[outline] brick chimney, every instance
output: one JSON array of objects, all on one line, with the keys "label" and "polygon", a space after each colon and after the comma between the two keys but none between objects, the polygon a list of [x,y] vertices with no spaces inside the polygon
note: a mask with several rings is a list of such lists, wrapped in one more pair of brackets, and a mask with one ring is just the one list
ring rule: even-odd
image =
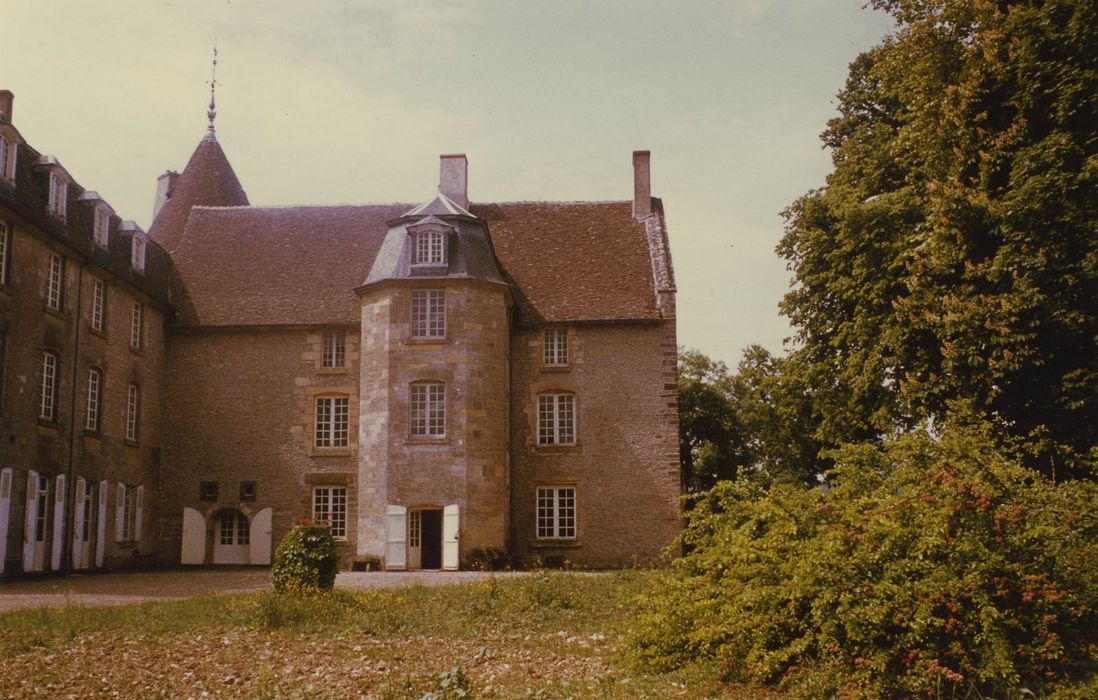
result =
[{"label": "brick chimney", "polygon": [[652,213],[651,196],[650,157],[650,151],[633,151],[634,185],[633,217],[638,220],[642,220]]},{"label": "brick chimney", "polygon": [[11,124],[13,120],[13,107],[14,95],[10,90],[0,90],[0,123],[6,122]]},{"label": "brick chimney", "polygon": [[442,154],[440,158],[440,179],[439,192],[464,208],[469,208],[467,172],[468,172],[468,162],[465,154]]},{"label": "brick chimney", "polygon": [[153,215],[152,217],[154,221],[159,212],[170,196],[177,180],[179,176],[178,172],[169,170],[164,173],[158,178],[156,195],[154,200]]}]

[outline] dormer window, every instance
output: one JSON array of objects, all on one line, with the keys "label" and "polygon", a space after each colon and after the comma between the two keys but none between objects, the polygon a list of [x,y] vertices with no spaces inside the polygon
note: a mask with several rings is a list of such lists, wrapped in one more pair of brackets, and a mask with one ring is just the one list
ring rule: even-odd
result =
[{"label": "dormer window", "polygon": [[445,244],[444,233],[440,231],[421,231],[414,234],[414,244],[413,265],[445,265]]},{"label": "dormer window", "polygon": [[64,221],[66,215],[67,195],[67,181],[61,173],[55,171],[50,173],[49,178],[49,189],[48,212]]},{"label": "dormer window", "polygon": [[109,215],[106,209],[102,205],[95,208],[94,216],[93,237],[95,242],[99,247],[108,248]]},{"label": "dormer window", "polygon": [[0,179],[4,179],[13,181],[15,178],[16,155],[17,151],[16,143],[4,136],[0,134]]},{"label": "dormer window", "polygon": [[142,274],[145,268],[146,246],[146,241],[142,235],[134,235],[132,239],[132,258],[131,263],[134,270]]}]

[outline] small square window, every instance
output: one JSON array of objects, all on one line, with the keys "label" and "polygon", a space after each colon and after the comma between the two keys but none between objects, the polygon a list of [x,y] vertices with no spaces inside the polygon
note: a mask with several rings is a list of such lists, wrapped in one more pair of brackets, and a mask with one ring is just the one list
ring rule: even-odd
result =
[{"label": "small square window", "polygon": [[219,494],[219,486],[217,481],[200,481],[200,493],[199,498],[203,501],[217,501]]},{"label": "small square window", "polygon": [[257,494],[257,482],[253,481],[242,481],[240,484],[240,493],[239,497],[241,501],[252,501],[256,500]]}]

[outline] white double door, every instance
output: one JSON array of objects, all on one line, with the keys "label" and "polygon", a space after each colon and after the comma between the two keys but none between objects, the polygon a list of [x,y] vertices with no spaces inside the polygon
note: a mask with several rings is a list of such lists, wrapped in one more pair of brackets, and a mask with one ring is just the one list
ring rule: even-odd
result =
[{"label": "white double door", "polygon": [[451,504],[441,508],[433,507],[409,508],[399,505],[388,505],[386,511],[387,535],[385,555],[385,568],[391,570],[412,570],[429,569],[457,570],[459,566],[459,505]]}]

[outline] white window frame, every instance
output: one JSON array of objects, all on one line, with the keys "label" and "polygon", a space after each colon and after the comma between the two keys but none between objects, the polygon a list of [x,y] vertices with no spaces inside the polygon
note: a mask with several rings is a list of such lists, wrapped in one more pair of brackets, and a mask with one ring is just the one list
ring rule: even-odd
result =
[{"label": "white window frame", "polygon": [[131,251],[131,265],[134,270],[140,273],[144,272],[145,268],[147,244],[143,236],[139,235],[132,236]]},{"label": "white window frame", "polygon": [[438,231],[420,231],[413,234],[413,259],[412,264],[416,266],[438,266],[446,264],[446,258],[445,233]]},{"label": "white window frame", "polygon": [[349,419],[350,400],[348,395],[315,396],[314,437],[314,447],[321,449],[345,448],[350,446]]},{"label": "white window frame", "polygon": [[62,311],[64,300],[64,258],[60,255],[51,251],[49,255],[49,265],[47,278],[46,299],[46,304],[49,309],[56,311]]},{"label": "white window frame", "polygon": [[8,286],[9,282],[9,265],[11,250],[12,230],[8,223],[4,221],[0,221],[0,286]]},{"label": "white window frame", "polygon": [[104,280],[97,278],[93,280],[93,292],[91,308],[91,315],[90,324],[92,329],[98,332],[104,332],[106,293],[106,284]]},{"label": "white window frame", "polygon": [[426,290],[413,290],[411,297],[411,337],[421,339],[433,339],[446,338],[446,297],[444,289],[428,289]]},{"label": "white window frame", "polygon": [[540,540],[575,540],[577,536],[577,502],[575,485],[553,485],[551,486],[538,486],[536,490],[535,517],[535,537]]},{"label": "white window frame", "polygon": [[10,141],[4,136],[0,135],[0,178],[8,180],[14,180],[15,176],[15,159],[17,151],[17,143]]},{"label": "white window frame", "polygon": [[538,394],[537,399],[537,440],[539,446],[576,445],[576,405],[575,394],[570,392],[550,392]]},{"label": "white window frame", "polygon": [[85,429],[89,431],[96,432],[100,431],[100,418],[102,391],[102,372],[98,368],[90,367],[88,373],[87,396],[87,407],[86,414]]},{"label": "white window frame", "polygon": [[313,521],[318,522],[324,522],[328,523],[333,538],[337,540],[347,540],[348,489],[344,486],[321,485],[313,487]]},{"label": "white window frame", "polygon": [[409,394],[409,433],[412,437],[427,438],[443,438],[446,434],[446,385],[441,382],[415,382],[410,385]]},{"label": "white window frame", "polygon": [[127,397],[126,426],[126,440],[133,442],[138,441],[139,435],[139,421],[140,399],[139,388],[137,384],[131,382],[128,384]]},{"label": "white window frame", "polygon": [[246,515],[238,510],[226,509],[219,514],[219,544],[225,546],[250,545],[250,524]]},{"label": "white window frame", "polygon": [[59,173],[55,171],[50,172],[48,208],[49,213],[63,220],[66,218],[67,204],[67,180]]},{"label": "white window frame", "polygon": [[344,331],[340,330],[324,332],[322,342],[322,367],[328,369],[340,369],[346,367],[346,335]]},{"label": "white window frame", "polygon": [[564,367],[569,365],[568,328],[550,328],[544,330],[543,343],[543,364],[548,367]]},{"label": "white window frame", "polygon": [[109,214],[106,208],[102,206],[96,206],[94,210],[93,231],[93,241],[100,247],[106,249],[108,246],[109,224]]},{"label": "white window frame", "polygon": [[43,353],[41,385],[40,390],[40,403],[39,418],[51,422],[56,421],[57,409],[56,399],[57,395],[57,385],[59,374],[59,356],[50,350]]},{"label": "white window frame", "polygon": [[143,304],[138,301],[134,301],[132,306],[131,319],[131,326],[130,347],[134,350],[141,350],[143,337]]}]

